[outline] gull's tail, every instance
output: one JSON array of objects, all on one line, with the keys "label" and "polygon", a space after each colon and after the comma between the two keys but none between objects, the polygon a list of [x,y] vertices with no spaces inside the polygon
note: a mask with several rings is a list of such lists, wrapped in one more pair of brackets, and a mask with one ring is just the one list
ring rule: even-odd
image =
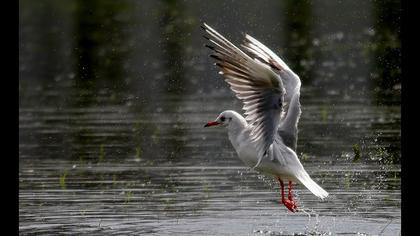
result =
[{"label": "gull's tail", "polygon": [[329,194],[321,187],[315,182],[312,180],[310,176],[306,173],[302,174],[304,175],[297,176],[297,179],[308,189],[316,196],[322,199],[326,198]]}]

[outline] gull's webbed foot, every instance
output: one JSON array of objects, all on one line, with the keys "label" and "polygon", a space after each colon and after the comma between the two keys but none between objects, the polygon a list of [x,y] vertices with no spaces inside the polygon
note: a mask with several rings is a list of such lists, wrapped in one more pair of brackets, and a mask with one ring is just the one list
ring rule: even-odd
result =
[{"label": "gull's webbed foot", "polygon": [[295,213],[297,211],[297,207],[296,203],[292,200],[287,199],[283,201],[283,203],[291,212]]}]

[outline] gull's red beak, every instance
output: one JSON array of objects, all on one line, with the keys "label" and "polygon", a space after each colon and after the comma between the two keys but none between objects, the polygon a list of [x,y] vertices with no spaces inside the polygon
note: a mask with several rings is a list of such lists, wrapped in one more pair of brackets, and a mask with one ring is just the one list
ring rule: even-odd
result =
[{"label": "gull's red beak", "polygon": [[208,122],[208,123],[204,125],[204,127],[208,127],[217,125],[221,124],[221,123],[213,121],[212,121]]}]

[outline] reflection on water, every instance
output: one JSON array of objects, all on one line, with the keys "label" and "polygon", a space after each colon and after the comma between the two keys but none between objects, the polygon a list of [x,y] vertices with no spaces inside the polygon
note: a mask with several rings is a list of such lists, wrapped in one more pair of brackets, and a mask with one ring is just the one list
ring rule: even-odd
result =
[{"label": "reflection on water", "polygon": [[186,89],[185,69],[184,65],[185,61],[185,54],[186,48],[185,46],[189,44],[189,37],[191,29],[191,21],[185,13],[188,11],[188,5],[181,1],[169,0],[164,0],[162,8],[162,18],[160,19],[161,41],[162,50],[164,54],[162,58],[166,67],[164,75],[165,79],[165,87],[167,92],[182,95]]},{"label": "reflection on water", "polygon": [[125,46],[126,38],[123,25],[127,24],[125,17],[127,13],[128,7],[124,1],[118,2],[108,2],[104,3],[100,1],[76,1],[74,14],[75,26],[75,53],[77,77],[80,80],[90,80],[113,81],[113,89],[123,85],[118,81],[123,79],[123,62],[129,49]]},{"label": "reflection on water", "polygon": [[[307,2],[267,1],[267,5],[259,5],[252,1],[216,1],[211,5],[201,2],[179,1],[120,1],[116,2],[88,1],[61,1],[20,1],[19,54],[19,228],[21,234],[103,234],[200,235],[392,235],[399,234],[401,221],[400,168],[400,56],[399,25],[386,23],[399,18],[399,4],[371,2],[332,3],[328,1]],[[302,78],[302,115],[299,129],[298,154],[307,170],[331,195],[326,201],[320,201],[299,184],[296,191],[298,204],[305,212],[290,214],[280,203],[277,182],[245,168],[237,157],[223,129],[202,129],[203,124],[225,109],[240,110],[241,106],[218,75],[207,55],[199,26],[202,21],[208,22],[235,42],[240,42],[240,31],[248,32],[277,51]]]},{"label": "reflection on water", "polygon": [[304,83],[309,82],[309,80],[313,78],[312,67],[314,63],[314,57],[312,47],[311,49],[313,31],[311,27],[313,23],[312,22],[313,17],[312,13],[311,4],[309,1],[297,1],[289,0],[285,2],[287,10],[285,16],[286,25],[285,30],[286,34],[284,35],[286,39],[285,44],[287,48],[284,53],[283,59],[287,59],[287,63],[293,65],[293,71],[299,71],[299,75],[303,82]]},{"label": "reflection on water", "polygon": [[375,2],[374,13],[376,18],[375,25],[369,32],[373,38],[372,42],[368,47],[375,59],[374,62],[376,66],[372,74],[372,78],[375,83],[374,90],[376,94],[377,104],[389,103],[390,98],[400,93],[401,85],[400,79],[401,77],[401,40],[400,36],[401,8],[401,3],[398,1],[381,1]]}]

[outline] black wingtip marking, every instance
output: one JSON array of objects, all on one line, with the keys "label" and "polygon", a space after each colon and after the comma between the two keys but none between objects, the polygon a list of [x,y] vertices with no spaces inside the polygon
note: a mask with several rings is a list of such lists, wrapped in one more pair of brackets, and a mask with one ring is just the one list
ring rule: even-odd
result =
[{"label": "black wingtip marking", "polygon": [[215,49],[213,46],[205,44],[207,45],[204,46],[212,50],[216,50]]},{"label": "black wingtip marking", "polygon": [[204,35],[203,36],[206,40],[210,40],[210,38]]},{"label": "black wingtip marking", "polygon": [[212,54],[209,55],[209,56],[217,60],[221,60],[221,58],[216,55]]}]

